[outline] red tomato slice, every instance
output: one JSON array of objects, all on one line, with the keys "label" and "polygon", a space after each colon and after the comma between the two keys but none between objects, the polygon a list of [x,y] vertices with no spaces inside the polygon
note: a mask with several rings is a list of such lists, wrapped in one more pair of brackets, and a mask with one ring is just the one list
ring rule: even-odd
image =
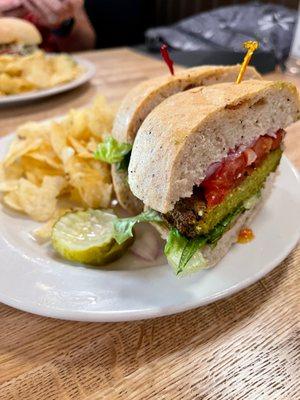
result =
[{"label": "red tomato slice", "polygon": [[239,155],[241,156],[229,160],[225,160],[217,170],[211,177],[201,183],[204,190],[204,194],[207,202],[207,206],[210,207],[219,204],[224,198],[229,191],[235,186],[237,186],[244,177],[244,174],[246,170],[247,163],[244,154]]},{"label": "red tomato slice", "polygon": [[252,148],[255,152],[257,156],[257,158],[255,162],[256,165],[259,165],[261,161],[270,151],[272,147],[273,139],[269,136],[261,136],[256,142],[253,146]]},{"label": "red tomato slice", "polygon": [[225,197],[232,189],[240,184],[244,180],[246,176],[250,174],[255,167],[261,163],[261,162],[271,150],[274,150],[280,146],[285,133],[284,129],[280,129],[276,133],[274,137],[268,136],[269,135],[260,136],[250,149],[256,153],[256,157],[250,166],[248,165],[249,157],[246,150],[238,156],[233,159],[231,155],[227,157],[210,177],[204,180],[201,185],[203,189],[205,198],[207,203],[207,207],[212,207],[222,202]]},{"label": "red tomato slice", "polygon": [[286,132],[282,129],[279,129],[276,133],[276,137],[271,139],[273,139],[272,147],[271,150],[273,150],[277,149],[280,145],[284,137],[285,133]]}]

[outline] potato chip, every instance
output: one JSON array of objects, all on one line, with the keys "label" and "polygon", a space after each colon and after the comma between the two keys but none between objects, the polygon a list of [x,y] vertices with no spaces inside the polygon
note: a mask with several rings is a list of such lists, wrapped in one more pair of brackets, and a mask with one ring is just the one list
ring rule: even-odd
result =
[{"label": "potato chip", "polygon": [[[114,114],[111,108],[108,104],[104,96],[97,95],[94,100],[90,111],[88,114],[88,124],[91,134],[99,138],[103,139],[105,133],[107,134],[111,131]],[[98,113],[98,110],[101,110],[101,113]]]},{"label": "potato chip", "polygon": [[19,186],[17,192],[22,209],[31,217],[35,220],[43,222],[49,220],[53,215],[56,209],[57,202],[57,198],[66,185],[65,179],[61,177],[55,177],[45,176],[41,188],[25,179],[21,179],[19,182]]},{"label": "potato chip", "polygon": [[62,123],[61,124],[54,122],[52,125],[50,132],[50,142],[53,150],[57,156],[61,159],[62,159],[62,154],[63,150],[67,145],[67,137],[68,133],[66,129],[64,127]]},{"label": "potato chip", "polygon": [[2,182],[6,180],[13,180],[21,178],[23,175],[23,169],[19,161],[16,162],[12,164],[7,167],[4,167],[3,163],[0,163],[0,182]]},{"label": "potato chip", "polygon": [[42,141],[43,140],[39,137],[31,137],[33,138],[28,138],[20,140],[15,140],[11,145],[7,155],[6,156],[3,162],[4,167],[6,168],[14,163],[14,162],[25,154],[31,151],[35,150],[41,145]]},{"label": "potato chip", "polygon": [[73,156],[73,157],[69,159],[65,167],[66,172],[68,173],[71,185],[76,188],[83,201],[86,206],[93,208],[97,208],[101,207],[104,208],[109,207],[112,193],[112,183],[104,183],[102,174],[98,171],[90,166],[88,162],[84,160],[77,156]]},{"label": "potato chip", "polygon": [[75,152],[73,148],[69,146],[67,146],[63,149],[62,154],[62,160],[64,165],[66,164],[69,159],[70,158],[74,156]]},{"label": "potato chip", "polygon": [[0,181],[0,192],[8,192],[17,190],[18,186],[18,184],[19,180],[2,180],[4,181]]},{"label": "potato chip", "polygon": [[[25,178],[36,185],[39,186],[42,184],[44,176],[63,176],[63,174],[58,174],[56,170],[48,168],[40,167],[36,164],[34,167],[25,171]],[[30,165],[31,160],[29,157],[28,161],[28,165]],[[24,160],[25,164],[26,160]]]},{"label": "potato chip", "polygon": [[110,204],[113,191],[113,187],[112,184],[107,184],[100,181],[96,179],[96,176],[90,176],[85,183],[81,188],[81,195],[84,202],[88,207],[93,208],[106,208],[110,207]]},{"label": "potato chip", "polygon": [[5,73],[0,73],[0,87],[2,92],[7,95],[10,94],[17,94],[26,91],[32,90],[34,86],[20,77],[11,76]]},{"label": "potato chip", "polygon": [[68,139],[73,148],[81,158],[94,159],[94,155],[93,152],[89,151],[87,148],[87,143],[84,141],[80,141],[77,139],[71,136],[69,136]]},{"label": "potato chip", "polygon": [[25,174],[28,172],[32,172],[36,174],[40,173],[41,177],[41,178],[45,175],[63,175],[64,173],[62,162],[59,166],[61,168],[54,168],[48,163],[43,160],[43,157],[39,157],[42,159],[37,159],[32,157],[29,155],[25,155],[21,158],[20,163],[21,165]]},{"label": "potato chip", "polygon": [[63,82],[70,81],[68,80],[75,79],[78,74],[78,67],[75,61],[70,57],[66,55],[58,55],[54,57],[53,57],[49,60],[51,64],[52,70],[54,72],[51,77],[51,85],[54,86]]},{"label": "potato chip", "polygon": [[68,136],[72,136],[79,139],[88,140],[91,134],[91,133],[88,126],[88,115],[85,109],[81,109],[79,110],[71,110],[67,116],[66,121],[66,129],[68,129]]},{"label": "potato chip", "polygon": [[65,214],[66,212],[71,211],[71,209],[65,208],[59,208],[57,209],[56,209],[52,217],[48,221],[38,228],[33,231],[32,233],[35,239],[40,243],[42,243],[50,239],[51,237],[52,228],[59,218]]},{"label": "potato chip", "polygon": [[56,155],[53,150],[50,144],[46,142],[43,142],[37,150],[28,152],[26,156],[42,162],[54,169],[61,170],[62,166],[61,162]]},{"label": "potato chip", "polygon": [[29,122],[18,128],[16,138],[12,143],[4,160],[0,165],[0,190],[3,194],[2,199],[3,203],[13,209],[25,213],[36,221],[49,222],[47,226],[41,227],[41,236],[47,237],[52,222],[62,209],[64,210],[78,208],[104,208],[110,206],[113,189],[109,165],[94,159],[94,153],[99,143],[103,141],[108,129],[112,127],[113,113],[101,95],[97,97],[90,107],[70,111],[68,115],[59,121]]},{"label": "potato chip", "polygon": [[71,190],[69,196],[69,201],[78,206],[79,208],[79,205],[83,205],[81,196],[80,196],[79,192],[76,187],[71,187]]},{"label": "potato chip", "polygon": [[5,205],[6,205],[12,209],[20,212],[24,212],[23,208],[20,202],[18,193],[15,189],[14,191],[12,191],[3,196],[3,201]]},{"label": "potato chip", "polygon": [[41,185],[43,177],[43,175],[38,175],[35,169],[35,173],[31,171],[26,171],[25,176],[27,180],[37,186]]},{"label": "potato chip", "polygon": [[94,156],[94,154],[97,149],[99,142],[99,140],[94,139],[96,138],[91,137],[86,147],[87,147],[88,152],[92,153]]},{"label": "potato chip", "polygon": [[79,154],[86,151],[85,142],[83,140],[81,141],[72,136],[69,136],[68,139],[69,142],[75,151]]},{"label": "potato chip", "polygon": [[25,80],[30,83],[34,87],[41,88],[45,88],[53,86],[51,79],[54,72],[52,66],[50,62],[46,62],[45,58],[41,56],[42,54],[41,52],[37,52],[35,57],[27,57],[23,60],[22,67],[22,75]]},{"label": "potato chip", "polygon": [[27,122],[18,128],[16,132],[17,134],[17,138],[21,140],[23,139],[34,138],[38,137],[44,140],[47,140],[49,136],[50,128],[51,130],[51,124],[43,123],[41,126],[41,123],[35,122]]}]

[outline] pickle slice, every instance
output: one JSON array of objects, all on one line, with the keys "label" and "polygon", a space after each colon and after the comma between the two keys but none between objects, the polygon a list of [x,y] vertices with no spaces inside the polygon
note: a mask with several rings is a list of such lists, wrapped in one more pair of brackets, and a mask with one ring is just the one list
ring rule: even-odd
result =
[{"label": "pickle slice", "polygon": [[51,238],[54,249],[64,258],[68,260],[90,265],[102,265],[118,259],[124,254],[126,250],[133,242],[133,237],[121,244],[118,244],[113,237],[114,231],[113,223],[118,218],[113,212],[97,210],[88,210],[86,211],[70,212],[61,217],[56,223],[53,228]]}]

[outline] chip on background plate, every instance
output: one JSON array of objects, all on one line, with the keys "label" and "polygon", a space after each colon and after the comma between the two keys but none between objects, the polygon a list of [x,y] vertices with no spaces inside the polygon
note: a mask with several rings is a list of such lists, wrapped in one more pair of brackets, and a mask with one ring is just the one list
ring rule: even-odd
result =
[{"label": "chip on background plate", "polygon": [[76,61],[66,54],[51,55],[39,50],[27,55],[9,54],[0,55],[0,96],[12,95],[35,90],[50,88],[76,79],[83,71]]}]

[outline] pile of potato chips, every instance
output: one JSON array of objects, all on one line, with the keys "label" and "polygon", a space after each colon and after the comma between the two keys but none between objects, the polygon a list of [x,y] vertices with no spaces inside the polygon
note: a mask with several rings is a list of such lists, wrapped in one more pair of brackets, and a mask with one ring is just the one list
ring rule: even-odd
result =
[{"label": "pile of potato chips", "polygon": [[58,121],[49,121],[40,123],[30,122],[18,128],[16,136],[0,166],[0,192],[2,192],[2,202],[7,206],[15,210],[26,214],[36,221],[44,222],[48,221],[46,227],[41,229],[40,236],[47,236],[55,220],[67,210],[79,208],[106,208],[110,206],[113,189],[109,165],[94,159],[94,152],[99,144],[111,130],[114,116],[113,111],[102,96],[97,96],[90,107],[70,111],[67,116]]},{"label": "pile of potato chips", "polygon": [[33,90],[49,88],[73,80],[81,73],[81,69],[73,59],[66,55],[54,55],[48,56],[42,51],[35,51],[34,53],[25,56],[17,55],[0,55],[0,95],[11,95]]}]

